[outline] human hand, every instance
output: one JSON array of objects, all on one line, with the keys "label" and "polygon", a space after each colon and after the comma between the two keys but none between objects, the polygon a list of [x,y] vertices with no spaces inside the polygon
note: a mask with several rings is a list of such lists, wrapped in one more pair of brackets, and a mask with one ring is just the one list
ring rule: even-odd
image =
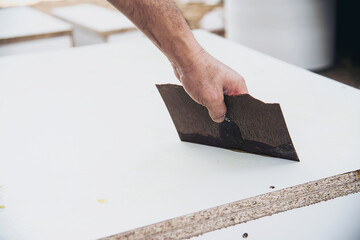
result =
[{"label": "human hand", "polygon": [[224,95],[236,95],[248,93],[244,78],[230,68],[217,60],[210,55],[202,48],[194,37],[188,25],[174,2],[170,0],[107,0],[126,15],[166,56],[172,64],[176,75],[191,98],[208,109],[210,117],[216,122],[221,122],[225,119],[226,107],[224,100]]},{"label": "human hand", "polygon": [[186,66],[180,66],[172,63],[176,77],[180,80],[185,90],[193,100],[207,108],[210,116],[214,122],[220,123],[224,120],[226,112],[226,106],[224,102],[224,95],[235,96],[233,95],[247,94],[248,92],[244,78],[233,70],[213,57],[204,50],[200,50]]}]

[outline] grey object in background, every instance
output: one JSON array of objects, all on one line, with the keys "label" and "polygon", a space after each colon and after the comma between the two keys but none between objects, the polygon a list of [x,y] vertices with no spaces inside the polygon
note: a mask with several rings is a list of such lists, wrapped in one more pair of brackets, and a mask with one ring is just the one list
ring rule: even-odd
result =
[{"label": "grey object in background", "polygon": [[334,58],[335,28],[335,0],[296,0],[292,1],[284,0],[225,0],[225,25],[226,37],[230,40],[234,41],[269,55],[300,67],[312,70],[318,70],[326,68],[333,64]]}]

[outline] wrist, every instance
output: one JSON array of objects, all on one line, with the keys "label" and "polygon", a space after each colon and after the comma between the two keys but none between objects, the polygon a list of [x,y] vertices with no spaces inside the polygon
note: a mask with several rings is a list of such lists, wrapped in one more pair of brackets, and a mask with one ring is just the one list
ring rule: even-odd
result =
[{"label": "wrist", "polygon": [[171,51],[170,49],[169,57],[171,62],[179,68],[184,69],[189,67],[196,63],[197,60],[203,55],[205,51],[196,40],[191,33],[191,36],[183,37],[181,37],[172,42]]}]

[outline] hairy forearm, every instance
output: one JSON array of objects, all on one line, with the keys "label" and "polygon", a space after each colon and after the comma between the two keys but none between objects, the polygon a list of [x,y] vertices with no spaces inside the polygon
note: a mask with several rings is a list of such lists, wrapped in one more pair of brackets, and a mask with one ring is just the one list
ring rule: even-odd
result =
[{"label": "hairy forearm", "polygon": [[181,13],[172,0],[107,0],[112,4],[132,21],[145,35],[151,39],[154,43],[168,58],[172,64],[182,67],[184,67],[191,62],[194,57],[202,51],[202,49],[195,39]]}]

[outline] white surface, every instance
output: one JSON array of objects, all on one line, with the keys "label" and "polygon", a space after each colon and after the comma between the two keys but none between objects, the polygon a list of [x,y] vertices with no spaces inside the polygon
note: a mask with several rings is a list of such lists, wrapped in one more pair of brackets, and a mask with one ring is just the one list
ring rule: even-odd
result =
[{"label": "white surface", "polygon": [[181,2],[181,4],[196,3],[203,3],[207,5],[215,5],[220,3],[222,1],[220,0],[177,0],[177,2]]},{"label": "white surface", "polygon": [[[74,41],[76,46],[82,46],[101,43],[119,41],[129,38],[132,33],[139,34],[134,24],[121,13],[117,11],[108,9],[91,4],[79,4],[79,5],[55,8],[52,11],[54,15],[71,23],[74,24]],[[103,34],[109,31],[127,30],[130,29],[132,30],[121,33],[117,33],[111,34],[107,37]],[[123,35],[123,38],[118,36]]]},{"label": "white surface", "polygon": [[[35,36],[41,34],[48,34],[65,31],[71,31],[72,29],[71,25],[38,11],[28,7],[15,7],[11,8],[0,9],[0,39],[9,39],[19,37]],[[0,44],[0,56],[38,52],[72,47],[72,41],[70,35],[62,36],[42,38],[11,43]]]},{"label": "white surface", "polygon": [[29,7],[15,7],[11,8],[0,9],[0,39],[4,39],[29,36],[41,34],[51,33],[72,30],[71,25]]},{"label": "white surface", "polygon": [[225,25],[227,38],[242,44],[293,64],[309,69],[320,69],[328,66],[332,64],[334,59],[335,25],[335,0],[225,0]]},{"label": "white surface", "polygon": [[[0,186],[0,205],[6,205],[0,213],[0,239],[92,239],[106,236],[174,217],[272,191],[269,186],[276,186],[275,190],[350,171],[360,169],[360,91],[277,60],[204,32],[197,32],[197,38],[211,53],[244,75],[251,95],[267,102],[280,102],[290,132],[301,162],[296,162],[251,154],[242,153],[195,144],[180,142],[170,117],[153,83],[176,81],[170,65],[165,58],[149,41],[142,38],[124,43],[101,45],[68,50],[60,52],[17,57],[7,57],[0,59]],[[98,203],[97,199],[106,199],[106,203]]]},{"label": "white surface", "polygon": [[285,240],[289,239],[294,240],[339,240],[343,239],[350,240],[360,240],[360,230],[359,226],[360,218],[360,193],[357,193],[314,205],[285,212],[246,223],[208,233],[192,240],[225,240],[244,239],[242,234],[247,233],[248,235],[247,239],[256,240]]},{"label": "white surface", "polygon": [[38,52],[53,50],[59,49],[70,48],[72,47],[72,41],[70,36],[58,36],[60,37],[55,37],[47,38],[32,40],[25,41],[0,45],[0,56],[4,56],[18,54],[24,54]]},{"label": "white surface", "polygon": [[108,9],[98,6],[91,4],[81,4],[73,6],[61,7],[52,9],[52,13],[56,16],[75,24],[77,24],[100,33],[109,31],[125,29],[131,28],[135,28],[135,25],[122,14],[117,11]]},{"label": "white surface", "polygon": [[113,34],[109,35],[108,38],[108,42],[112,43],[119,42],[127,41],[132,40],[130,41],[134,40],[135,41],[140,38],[146,38],[146,37],[141,31],[137,30],[138,31],[128,31],[123,33]]},{"label": "white surface", "polygon": [[213,10],[205,14],[199,23],[201,29],[203,29],[209,31],[213,31],[224,30],[224,12],[222,7],[220,8],[216,8]]},{"label": "white surface", "polygon": [[[27,6],[39,3],[40,2],[45,0],[0,0],[0,7],[2,8],[18,6]],[[46,2],[57,1],[62,1],[60,0],[46,0]]]},{"label": "white surface", "polygon": [[73,34],[75,45],[76,46],[84,46],[93,44],[97,44],[111,42],[120,42],[130,40],[135,40],[139,38],[144,36],[143,33],[138,30],[132,31],[126,31],[126,32],[110,34],[107,38],[102,35],[92,31],[88,31],[76,26],[74,28]]},{"label": "white surface", "polygon": [[106,43],[107,41],[106,37],[93,31],[84,30],[83,28],[77,27],[75,26],[73,31],[73,35],[74,41],[75,46],[79,47],[80,46],[84,46],[94,44]]}]

